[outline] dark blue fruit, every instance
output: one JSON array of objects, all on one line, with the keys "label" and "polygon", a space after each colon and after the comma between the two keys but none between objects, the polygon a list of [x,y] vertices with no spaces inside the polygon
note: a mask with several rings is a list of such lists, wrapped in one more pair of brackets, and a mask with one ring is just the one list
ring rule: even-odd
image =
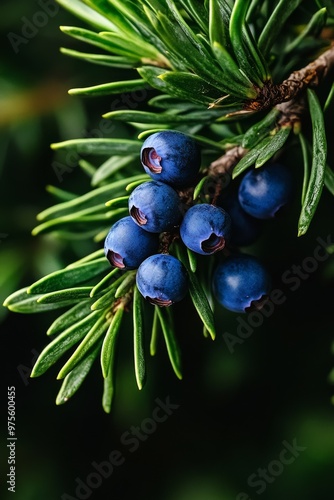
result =
[{"label": "dark blue fruit", "polygon": [[239,187],[239,200],[242,207],[246,212],[254,217],[261,219],[268,219],[274,217],[278,210],[282,207],[287,204],[291,197],[293,184],[291,172],[286,166],[280,164],[274,163],[267,166],[249,171],[242,180]]},{"label": "dark blue fruit", "polygon": [[121,269],[135,269],[149,256],[157,252],[159,244],[159,239],[158,235],[142,230],[138,225],[134,223],[131,217],[127,216],[116,222],[111,228],[105,240],[104,247],[105,254],[107,258],[112,265]]},{"label": "dark blue fruit", "polygon": [[134,189],[129,198],[129,211],[131,216],[135,223],[148,232],[159,233],[165,231],[169,231],[179,224],[182,215],[181,208],[180,199],[176,191],[170,186],[161,182],[151,181],[143,183]]},{"label": "dark blue fruit", "polygon": [[216,268],[213,277],[213,291],[217,301],[227,309],[235,312],[242,313],[253,306],[255,302],[263,300],[269,294],[271,285],[270,277],[266,269],[258,259],[252,256],[242,254],[234,256],[230,256]]},{"label": "dark blue fruit", "polygon": [[188,136],[180,132],[171,130],[159,132],[150,135],[145,141],[141,149],[141,161],[145,170],[154,180],[158,180],[169,184],[178,187],[189,185],[194,182],[198,173],[201,163],[201,156],[200,149],[196,142]]},{"label": "dark blue fruit", "polygon": [[164,254],[157,254],[149,257],[139,266],[136,277],[137,286],[141,294],[152,304],[160,306],[168,306],[183,299],[187,292],[188,288],[188,278],[187,273],[182,263],[173,256]]},{"label": "dark blue fruit", "polygon": [[180,228],[180,235],[183,242],[190,250],[202,255],[210,255],[224,248],[227,240],[230,234],[231,224],[231,220],[229,215],[223,208],[208,204],[203,203],[191,207],[186,213],[182,221]]},{"label": "dark blue fruit", "polygon": [[243,210],[236,194],[234,194],[229,196],[219,204],[227,211],[231,218],[231,231],[229,243],[235,246],[245,246],[250,245],[256,241],[260,234],[262,229],[262,221],[253,217]]}]

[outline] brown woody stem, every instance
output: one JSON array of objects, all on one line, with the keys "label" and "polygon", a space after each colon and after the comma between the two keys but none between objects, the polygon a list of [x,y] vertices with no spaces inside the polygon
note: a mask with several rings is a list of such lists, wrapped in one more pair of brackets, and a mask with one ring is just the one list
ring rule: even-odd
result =
[{"label": "brown woody stem", "polygon": [[[257,98],[246,103],[241,113],[264,110],[275,106],[280,112],[280,117],[277,124],[278,127],[287,126],[292,126],[296,132],[300,124],[302,115],[305,107],[302,93],[306,88],[318,86],[334,66],[334,43],[330,48],[323,53],[316,59],[303,68],[294,72],[280,84],[276,85],[269,81],[259,90],[259,94]],[[233,168],[249,150],[239,146],[235,146],[227,151],[227,152],[209,165],[208,170],[208,175],[220,178],[232,173]],[[231,114],[238,115],[239,111]]]},{"label": "brown woody stem", "polygon": [[330,48],[323,53],[316,59],[303,68],[294,72],[280,84],[275,84],[271,81],[266,82],[262,89],[260,89],[257,98],[246,102],[244,109],[246,111],[257,111],[266,109],[295,99],[308,87],[314,87],[318,86],[328,73],[334,66],[334,43]]}]

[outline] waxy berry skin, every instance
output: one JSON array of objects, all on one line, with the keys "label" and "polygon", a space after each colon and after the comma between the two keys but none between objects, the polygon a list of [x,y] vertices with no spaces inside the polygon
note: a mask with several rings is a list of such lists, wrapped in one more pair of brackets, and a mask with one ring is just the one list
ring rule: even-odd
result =
[{"label": "waxy berry skin", "polygon": [[141,263],[138,269],[136,277],[136,283],[139,290],[143,297],[153,304],[160,306],[168,306],[183,299],[188,291],[188,277],[186,269],[180,261],[174,257],[166,254],[157,254],[149,257]]},{"label": "waxy berry skin", "polygon": [[190,250],[202,255],[210,255],[224,248],[227,240],[229,238],[231,227],[231,220],[229,215],[223,208],[204,203],[190,207],[183,219],[180,228],[180,235],[183,242]]},{"label": "waxy berry skin", "polygon": [[274,217],[278,210],[289,202],[292,193],[293,183],[291,172],[286,166],[280,164],[275,163],[249,171],[243,178],[239,187],[239,200],[242,207],[247,213],[254,217],[261,219],[269,219]]},{"label": "waxy berry skin", "polygon": [[141,184],[133,190],[129,198],[129,211],[132,218],[136,224],[146,231],[156,233],[168,231],[179,225],[182,216],[180,199],[176,191],[170,186],[161,182],[149,181]]},{"label": "waxy berry skin", "polygon": [[200,149],[196,142],[190,137],[180,132],[171,130],[158,132],[151,135],[145,140],[142,146],[140,156],[142,164],[146,173],[150,175],[153,180],[161,181],[176,187],[188,186],[194,182],[197,176],[201,163],[201,154]]},{"label": "waxy berry skin", "polygon": [[111,265],[123,269],[134,269],[138,268],[142,261],[151,255],[157,252],[159,245],[159,239],[158,235],[143,230],[136,224],[135,224],[130,216],[126,216],[115,223],[111,228],[105,240],[104,247],[105,254]]},{"label": "waxy berry skin", "polygon": [[213,277],[213,291],[217,301],[227,309],[234,312],[243,313],[254,305],[253,303],[264,298],[269,294],[271,287],[271,280],[267,271],[260,261],[255,257],[243,254],[230,256],[216,267]]}]

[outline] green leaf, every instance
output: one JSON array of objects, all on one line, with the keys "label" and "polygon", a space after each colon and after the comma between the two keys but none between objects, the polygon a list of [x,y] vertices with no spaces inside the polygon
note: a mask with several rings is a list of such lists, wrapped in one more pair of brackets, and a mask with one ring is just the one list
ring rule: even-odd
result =
[{"label": "green leaf", "polygon": [[107,283],[119,273],[122,271],[118,268],[114,268],[99,281],[93,288],[90,293],[90,297],[94,297],[103,290],[105,290],[111,285],[107,285]]},{"label": "green leaf", "polygon": [[37,299],[37,302],[40,303],[45,304],[62,302],[66,300],[71,301],[75,301],[80,300],[84,298],[88,298],[89,294],[92,289],[91,285],[90,287],[76,287],[64,289],[51,292],[44,294]]},{"label": "green leaf", "polygon": [[309,181],[298,224],[298,237],[306,233],[313,217],[320,199],[324,183],[326,167],[327,149],[326,130],[325,128],[323,112],[316,93],[312,90],[308,88],[307,94],[310,113],[312,122],[313,139],[312,163]]},{"label": "green leaf", "polygon": [[126,187],[130,182],[148,178],[143,174],[127,177],[97,188],[90,191],[69,201],[60,203],[50,207],[38,214],[38,220],[44,220],[53,219],[60,216],[74,216],[75,213],[82,215],[92,212],[85,209],[92,209],[93,212],[105,208],[106,201],[113,197],[123,195]]},{"label": "green leaf", "polygon": [[109,32],[102,32],[98,35],[108,41],[113,48],[113,52],[120,55],[134,57],[139,57],[143,62],[151,60],[158,62],[162,57],[160,53],[153,46],[141,39],[130,37],[126,34],[113,33]]},{"label": "green leaf", "polygon": [[197,258],[194,252],[193,252],[188,248],[187,247],[187,252],[189,263],[189,267],[192,273],[194,273],[196,272],[197,264]]},{"label": "green leaf", "polygon": [[265,137],[252,148],[238,163],[233,170],[232,177],[234,179],[248,168],[253,165],[257,168],[259,168],[272,158],[283,146],[287,140],[291,131],[291,127],[280,127],[276,133]]},{"label": "green leaf", "polygon": [[[100,243],[103,240],[96,240],[98,234],[97,231],[102,230],[101,227],[97,229],[96,226],[92,229],[86,231],[82,226],[80,231],[75,231],[75,224],[68,224],[68,231],[65,224],[63,228],[52,227],[52,226],[48,228],[44,227],[41,232],[49,230],[52,231],[54,237],[57,239],[69,242],[76,242],[80,241],[83,242],[92,241]],[[105,228],[106,232],[109,230]]]},{"label": "green leaf", "polygon": [[208,14],[206,9],[202,2],[197,0],[180,0],[180,2],[184,8],[189,14],[197,23],[203,32],[206,33],[208,32],[208,27],[209,23]]},{"label": "green leaf", "polygon": [[148,84],[141,79],[139,80],[132,80],[120,81],[102,84],[97,85],[89,87],[81,88],[77,88],[71,89],[67,92],[71,95],[92,96],[92,97],[99,96],[109,95],[114,94],[118,94],[135,91],[148,88]]},{"label": "green leaf", "polygon": [[188,272],[189,282],[189,290],[192,301],[195,308],[205,327],[210,334],[212,339],[214,340],[216,335],[213,312],[210,306],[208,299],[199,279],[195,273],[191,271],[189,260],[189,253],[185,251],[184,247],[176,244],[175,248],[176,254],[179,260],[183,263],[186,268]]},{"label": "green leaf", "polygon": [[166,113],[162,114],[141,111],[129,110],[126,109],[122,110],[112,111],[104,114],[103,118],[107,119],[127,122],[163,124],[164,122],[164,116],[168,123],[174,124],[178,122],[179,120],[177,115],[169,114]]},{"label": "green leaf", "polygon": [[[214,59],[210,54],[206,48],[191,30],[184,23],[176,13],[174,8],[171,13],[175,16],[175,22],[160,11],[157,16],[159,24],[159,33],[171,52],[178,56],[179,63],[177,69],[182,71],[191,70],[208,83],[221,90],[221,92],[227,91],[224,82],[223,73],[216,63]],[[170,0],[167,0],[168,4],[171,4]]]},{"label": "green leaf", "polygon": [[210,41],[213,52],[219,64],[224,72],[224,79],[230,88],[233,89],[233,94],[244,99],[256,97],[256,92],[252,87],[251,81],[243,74],[239,70],[239,68],[233,56],[233,51],[230,38],[229,27],[231,12],[231,8],[225,0],[209,0],[210,22]]},{"label": "green leaf", "polygon": [[83,264],[90,263],[88,262],[96,261],[103,257],[104,257],[104,250],[105,249],[101,248],[73,262],[66,266],[66,269],[71,269],[75,267],[80,266]]},{"label": "green leaf", "polygon": [[298,135],[300,142],[302,152],[304,169],[303,182],[301,201],[302,206],[304,204],[305,200],[306,193],[309,180],[310,170],[308,149],[308,145],[309,146],[306,139],[302,133],[300,132]]},{"label": "green leaf", "polygon": [[258,121],[251,127],[246,132],[243,137],[242,143],[242,147],[247,149],[251,149],[253,148],[270,133],[271,129],[275,126],[279,116],[281,112],[276,108],[272,108],[262,120]]},{"label": "green leaf", "polygon": [[201,38],[197,36],[184,19],[177,7],[176,3],[172,0],[166,0],[169,8],[169,14],[170,18],[174,17],[175,22],[169,21],[166,16],[160,16],[160,21],[163,27],[163,31],[167,32],[174,35],[172,43],[169,45],[171,49],[177,48],[177,56],[182,55],[185,59],[185,66],[191,69],[205,80],[205,81],[223,91],[230,90],[233,94],[233,87],[229,89],[222,73],[211,54],[208,46],[204,45]]},{"label": "green leaf", "polygon": [[101,165],[96,171],[92,178],[91,184],[94,187],[102,183],[111,176],[120,170],[128,166],[133,162],[134,158],[133,156],[119,156],[115,155],[117,156],[112,156]]},{"label": "green leaf", "polygon": [[57,362],[62,355],[84,337],[95,323],[100,316],[100,312],[92,312],[87,316],[74,324],[65,330],[44,348],[42,352],[39,356],[32,370],[31,377],[38,377],[47,371],[51,366]]},{"label": "green leaf", "polygon": [[157,346],[158,338],[160,331],[160,322],[156,306],[154,309],[152,327],[150,343],[150,354],[151,356],[155,356],[157,350]]},{"label": "green leaf", "polygon": [[76,194],[63,190],[55,186],[51,185],[47,185],[46,187],[46,191],[51,194],[59,200],[62,201],[68,201],[73,200],[76,196]]},{"label": "green leaf", "polygon": [[122,275],[118,278],[105,289],[103,295],[101,296],[92,304],[91,309],[94,310],[98,310],[110,307],[114,303],[115,299],[115,293],[118,288],[127,277],[131,271],[126,271],[126,274],[122,273]]},{"label": "green leaf", "polygon": [[154,306],[157,312],[164,336],[168,354],[171,364],[176,375],[180,380],[182,379],[181,356],[180,348],[175,334],[174,328],[173,321],[170,309],[166,308],[161,308],[158,306]]},{"label": "green leaf", "polygon": [[243,74],[239,70],[238,66],[234,60],[224,47],[217,42],[214,42],[212,49],[215,55],[217,60],[221,67],[224,72],[224,80],[227,85],[233,90],[232,95],[244,100],[248,99],[255,98],[257,94],[256,90],[253,87],[250,80]]},{"label": "green leaf", "polygon": [[115,358],[115,348],[111,355],[109,372],[107,377],[103,379],[103,385],[102,406],[104,411],[108,414],[110,413],[113,399],[115,391],[115,381],[114,383],[115,376],[114,372]]},{"label": "green leaf", "polygon": [[125,196],[123,196],[109,200],[106,204],[107,207],[128,207],[129,194]]},{"label": "green leaf", "polygon": [[96,170],[96,168],[93,164],[86,160],[82,159],[81,158],[78,162],[78,164],[82,170],[86,175],[91,178],[94,174]]},{"label": "green leaf", "polygon": [[107,308],[112,305],[115,301],[115,296],[116,286],[113,284],[107,288],[102,296],[100,297],[92,304],[91,309],[93,311],[102,310]]},{"label": "green leaf", "polygon": [[133,296],[133,324],[134,346],[134,359],[135,373],[138,389],[141,390],[144,384],[146,375],[144,344],[143,318],[142,311],[142,297],[138,289],[135,285]]},{"label": "green leaf", "polygon": [[206,57],[208,61],[210,58],[208,53],[200,41],[186,23],[178,11],[175,3],[169,0],[166,0],[168,6],[168,10],[164,9],[165,13],[160,10],[156,13],[154,26],[156,31],[174,57],[173,62],[178,57],[177,65],[177,69],[185,69],[189,67],[189,65],[193,64],[196,57],[201,58]]},{"label": "green leaf", "polygon": [[[106,211],[105,203],[102,204],[92,207],[88,207],[84,209],[75,211],[59,217],[55,217],[53,220],[49,220],[37,226],[33,229],[32,234],[36,235],[46,231],[57,229],[61,226],[66,228],[73,229],[76,223],[81,231],[85,229],[85,224],[94,223],[92,224],[100,223],[105,224],[111,219],[118,215],[123,215],[123,209],[116,209],[112,211]],[[57,210],[56,205],[53,209]]]},{"label": "green leaf", "polygon": [[56,0],[61,6],[69,11],[77,17],[90,25],[92,25],[98,29],[103,30],[114,30],[118,28],[115,25],[104,16],[103,16],[88,6],[80,0]]},{"label": "green leaf", "polygon": [[106,312],[100,315],[93,325],[91,327],[88,333],[86,333],[85,337],[65,364],[57,375],[57,379],[61,379],[71,372],[76,365],[80,362],[93,347],[103,334],[105,334],[108,328],[109,324],[106,318]]},{"label": "green leaf", "polygon": [[109,372],[112,368],[112,361],[114,357],[115,345],[119,330],[121,325],[124,309],[124,307],[118,307],[113,317],[106,334],[102,345],[101,354],[101,364],[103,376],[105,378],[108,376]]},{"label": "green leaf", "polygon": [[169,111],[172,110],[183,112],[195,110],[200,111],[203,109],[202,105],[197,105],[192,103],[186,102],[175,97],[165,94],[160,94],[155,96],[148,100],[148,105],[152,107]]},{"label": "green leaf", "polygon": [[120,12],[117,6],[112,5],[113,2],[109,0],[83,0],[90,5],[102,15],[113,22],[120,32],[132,36],[137,33],[133,25],[129,19],[125,16],[123,12]]},{"label": "green leaf", "polygon": [[332,0],[316,0],[316,4],[317,3],[319,7],[325,7],[328,11],[329,15],[332,17],[334,17],[334,6]]},{"label": "green leaf", "polygon": [[146,181],[150,181],[151,179],[149,175],[145,175],[147,176],[144,176],[140,179],[136,181],[130,182],[125,188],[127,192],[131,192],[134,188],[140,185],[144,182]]},{"label": "green leaf", "polygon": [[81,139],[73,139],[51,144],[51,148],[55,150],[71,150],[75,151],[79,154],[86,155],[92,154],[99,155],[107,155],[128,154],[139,155],[142,144],[140,141],[127,139],[113,138],[85,138]]},{"label": "green leaf", "polygon": [[[221,151],[225,151],[226,149],[226,145],[227,141],[230,145],[240,145],[239,142],[235,142],[233,141],[237,138],[231,138],[221,141],[218,142],[197,134],[189,134],[193,139],[197,141],[200,145],[209,150],[220,153]],[[219,128],[222,125],[218,125]],[[211,124],[211,128],[213,127]]]},{"label": "green leaf", "polygon": [[271,49],[277,38],[282,32],[284,25],[289,17],[302,1],[303,0],[279,0],[279,1],[263,29],[259,38],[258,43],[259,48],[262,53],[264,57],[268,57],[270,53]]},{"label": "green leaf", "polygon": [[[193,39],[196,44],[196,36],[194,31],[192,28],[193,24],[188,22],[188,17],[184,13],[183,9],[178,7],[179,1],[170,0],[166,0],[167,5],[170,12],[170,17],[174,16],[174,19],[180,26],[189,39]],[[199,2],[196,2],[196,6],[193,6],[192,12],[193,14],[195,10],[199,11],[200,10],[204,16],[204,18],[208,20],[205,10],[205,8],[199,9]],[[188,2],[188,6],[189,4],[192,2]]]},{"label": "green leaf", "polygon": [[110,268],[110,264],[106,258],[103,257],[94,261],[81,264],[74,267],[68,268],[54,272],[42,278],[33,284],[28,289],[28,293],[35,294],[44,294],[56,291],[89,281]]},{"label": "green leaf", "polygon": [[116,53],[120,53],[121,56],[128,57],[132,59],[134,56],[137,60],[138,58],[137,54],[136,57],[127,50],[125,50],[123,45],[121,45],[121,49],[119,51],[117,46],[113,42],[109,40],[97,33],[86,29],[74,27],[62,26],[60,28],[62,32],[76,39],[77,40],[82,41],[106,51]]},{"label": "green leaf", "polygon": [[[155,34],[148,24],[148,9],[134,2],[128,2],[126,5],[124,1],[114,0],[108,0],[116,9],[123,18],[127,19],[134,28],[131,36],[136,40],[137,45],[140,46],[143,42],[145,46],[145,47],[150,45],[152,49],[155,48],[165,53],[166,51],[165,47],[160,37]],[[169,61],[157,51],[159,55],[159,60],[161,64],[169,64]],[[146,40],[150,43],[144,43]]]},{"label": "green leaf", "polygon": [[108,119],[118,120],[128,122],[159,124],[189,124],[193,123],[198,124],[199,122],[206,123],[212,122],[221,115],[221,113],[213,110],[207,111],[196,111],[184,114],[178,114],[170,112],[168,113],[157,113],[140,111],[122,110],[115,111],[109,112],[102,116]]},{"label": "green leaf", "polygon": [[91,63],[110,67],[117,68],[129,69],[137,67],[141,62],[139,57],[121,56],[106,55],[100,54],[88,53],[61,47],[60,50],[61,53],[68,56]]},{"label": "green leaf", "polygon": [[50,326],[47,331],[47,335],[51,336],[52,335],[58,334],[87,316],[91,313],[90,307],[92,303],[92,300],[88,300],[84,301],[80,301],[79,303],[72,307],[56,319]]},{"label": "green leaf", "polygon": [[210,335],[213,341],[215,339],[216,333],[214,323],[214,317],[207,298],[205,293],[195,273],[189,271],[189,291],[194,305],[197,311],[199,316]]},{"label": "green leaf", "polygon": [[68,374],[63,381],[59,392],[56,399],[56,405],[60,405],[66,403],[78,390],[91,369],[101,347],[101,343],[100,343],[70,372]]},{"label": "green leaf", "polygon": [[128,271],[124,275],[122,280],[115,292],[115,299],[120,298],[126,295],[130,290],[132,288],[136,278],[136,270]]},{"label": "green leaf", "polygon": [[294,51],[298,46],[307,36],[318,37],[321,31],[324,27],[326,23],[327,17],[327,8],[322,8],[313,15],[309,22],[302,31],[299,36],[296,37],[285,49],[285,54]]},{"label": "green leaf", "polygon": [[205,185],[206,182],[210,180],[210,176],[204,176],[198,183],[194,188],[193,197],[194,202],[200,195],[204,185]]},{"label": "green leaf", "polygon": [[229,23],[231,14],[231,10],[226,0],[209,0],[209,36],[211,45],[217,43],[221,46],[227,51],[231,48],[231,43],[229,33]]},{"label": "green leaf", "polygon": [[137,68],[138,74],[152,87],[168,94],[167,87],[166,83],[159,77],[166,72],[166,69],[159,68],[154,66],[146,66],[148,65]]},{"label": "green leaf", "polygon": [[143,140],[145,140],[148,136],[154,134],[152,133],[160,132],[164,130],[169,130],[170,128],[170,126],[166,125],[161,125],[156,128],[150,128],[139,133],[138,135],[138,139]]},{"label": "green leaf", "polygon": [[213,101],[221,96],[221,93],[206,82],[200,77],[191,73],[176,71],[161,72],[157,79],[163,82],[164,91],[169,94],[194,103],[208,106],[213,103]]},{"label": "green leaf", "polygon": [[270,136],[270,141],[266,145],[260,152],[256,160],[255,164],[255,168],[259,168],[271,159],[284,145],[288,138],[291,131],[291,127],[281,127],[275,134]]},{"label": "green leaf", "polygon": [[19,313],[28,314],[39,313],[54,310],[68,306],[72,306],[74,301],[72,300],[64,300],[60,302],[49,304],[41,304],[36,301],[42,296],[40,294],[29,296],[27,292],[28,288],[26,287],[13,292],[4,302],[3,306],[8,308],[10,311]]},{"label": "green leaf", "polygon": [[112,211],[89,215],[74,214],[72,215],[64,216],[47,221],[35,227],[32,233],[35,236],[47,232],[52,232],[60,237],[70,240],[77,239],[85,240],[93,238],[96,233],[96,229],[88,231],[87,228],[91,225],[96,228],[101,229],[102,226],[106,227],[106,224],[111,225],[111,221],[122,217],[127,212],[123,209],[116,209]]},{"label": "green leaf", "polygon": [[334,82],[331,87],[330,91],[327,97],[326,101],[324,105],[324,113],[329,108],[331,104],[334,99]]},{"label": "green leaf", "polygon": [[326,165],[325,172],[324,182],[326,187],[333,196],[334,194],[334,172],[332,171],[328,165]]},{"label": "green leaf", "polygon": [[271,140],[271,137],[266,137],[246,154],[237,164],[233,170],[232,175],[232,179],[234,179],[248,168],[253,165],[260,154],[262,150],[266,148],[268,144]]},{"label": "green leaf", "polygon": [[262,87],[264,82],[269,79],[269,76],[266,64],[246,22],[246,16],[251,0],[235,0],[231,15],[229,28],[231,41],[236,58],[240,68],[247,77],[250,80],[257,86]]}]

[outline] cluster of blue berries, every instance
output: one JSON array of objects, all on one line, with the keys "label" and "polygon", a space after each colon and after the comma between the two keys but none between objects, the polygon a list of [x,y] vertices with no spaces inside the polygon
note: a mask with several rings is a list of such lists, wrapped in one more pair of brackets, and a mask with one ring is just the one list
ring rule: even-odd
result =
[{"label": "cluster of blue berries", "polygon": [[141,150],[141,162],[145,170],[153,180],[141,184],[132,191],[128,201],[129,211],[129,216],[123,218],[113,225],[108,234],[105,241],[105,253],[111,264],[122,269],[138,269],[136,276],[137,287],[142,295],[153,304],[161,306],[167,306],[179,301],[186,295],[188,288],[188,281],[187,272],[182,263],[170,254],[161,252],[163,233],[172,233],[177,230],[182,222],[184,207],[181,199],[176,189],[191,185],[195,180],[198,174],[201,162],[200,149],[194,140],[182,133],[171,130],[149,136],[144,143]]},{"label": "cluster of blue berries", "polygon": [[[178,131],[169,130],[152,134],[145,140],[141,149],[141,164],[152,180],[142,183],[132,191],[128,201],[129,215],[121,219],[112,226],[105,240],[105,254],[112,266],[125,270],[137,268],[136,283],[141,294],[151,303],[160,306],[168,306],[183,299],[188,289],[188,273],[180,260],[170,254],[163,244],[166,235],[179,238],[188,249],[200,255],[210,256],[224,249],[229,242],[233,246],[248,245],[259,235],[259,219],[271,218],[289,199],[292,185],[290,173],[284,166],[276,164],[250,171],[242,180],[237,195],[226,198],[216,204],[205,203],[191,204],[185,203],[180,193],[185,189],[193,187],[198,180],[201,163],[201,150],[192,138]],[[267,271],[255,257],[237,253],[227,257],[216,267],[213,277],[213,291],[218,302],[228,309],[237,312],[244,312],[270,292],[270,280]]]}]

